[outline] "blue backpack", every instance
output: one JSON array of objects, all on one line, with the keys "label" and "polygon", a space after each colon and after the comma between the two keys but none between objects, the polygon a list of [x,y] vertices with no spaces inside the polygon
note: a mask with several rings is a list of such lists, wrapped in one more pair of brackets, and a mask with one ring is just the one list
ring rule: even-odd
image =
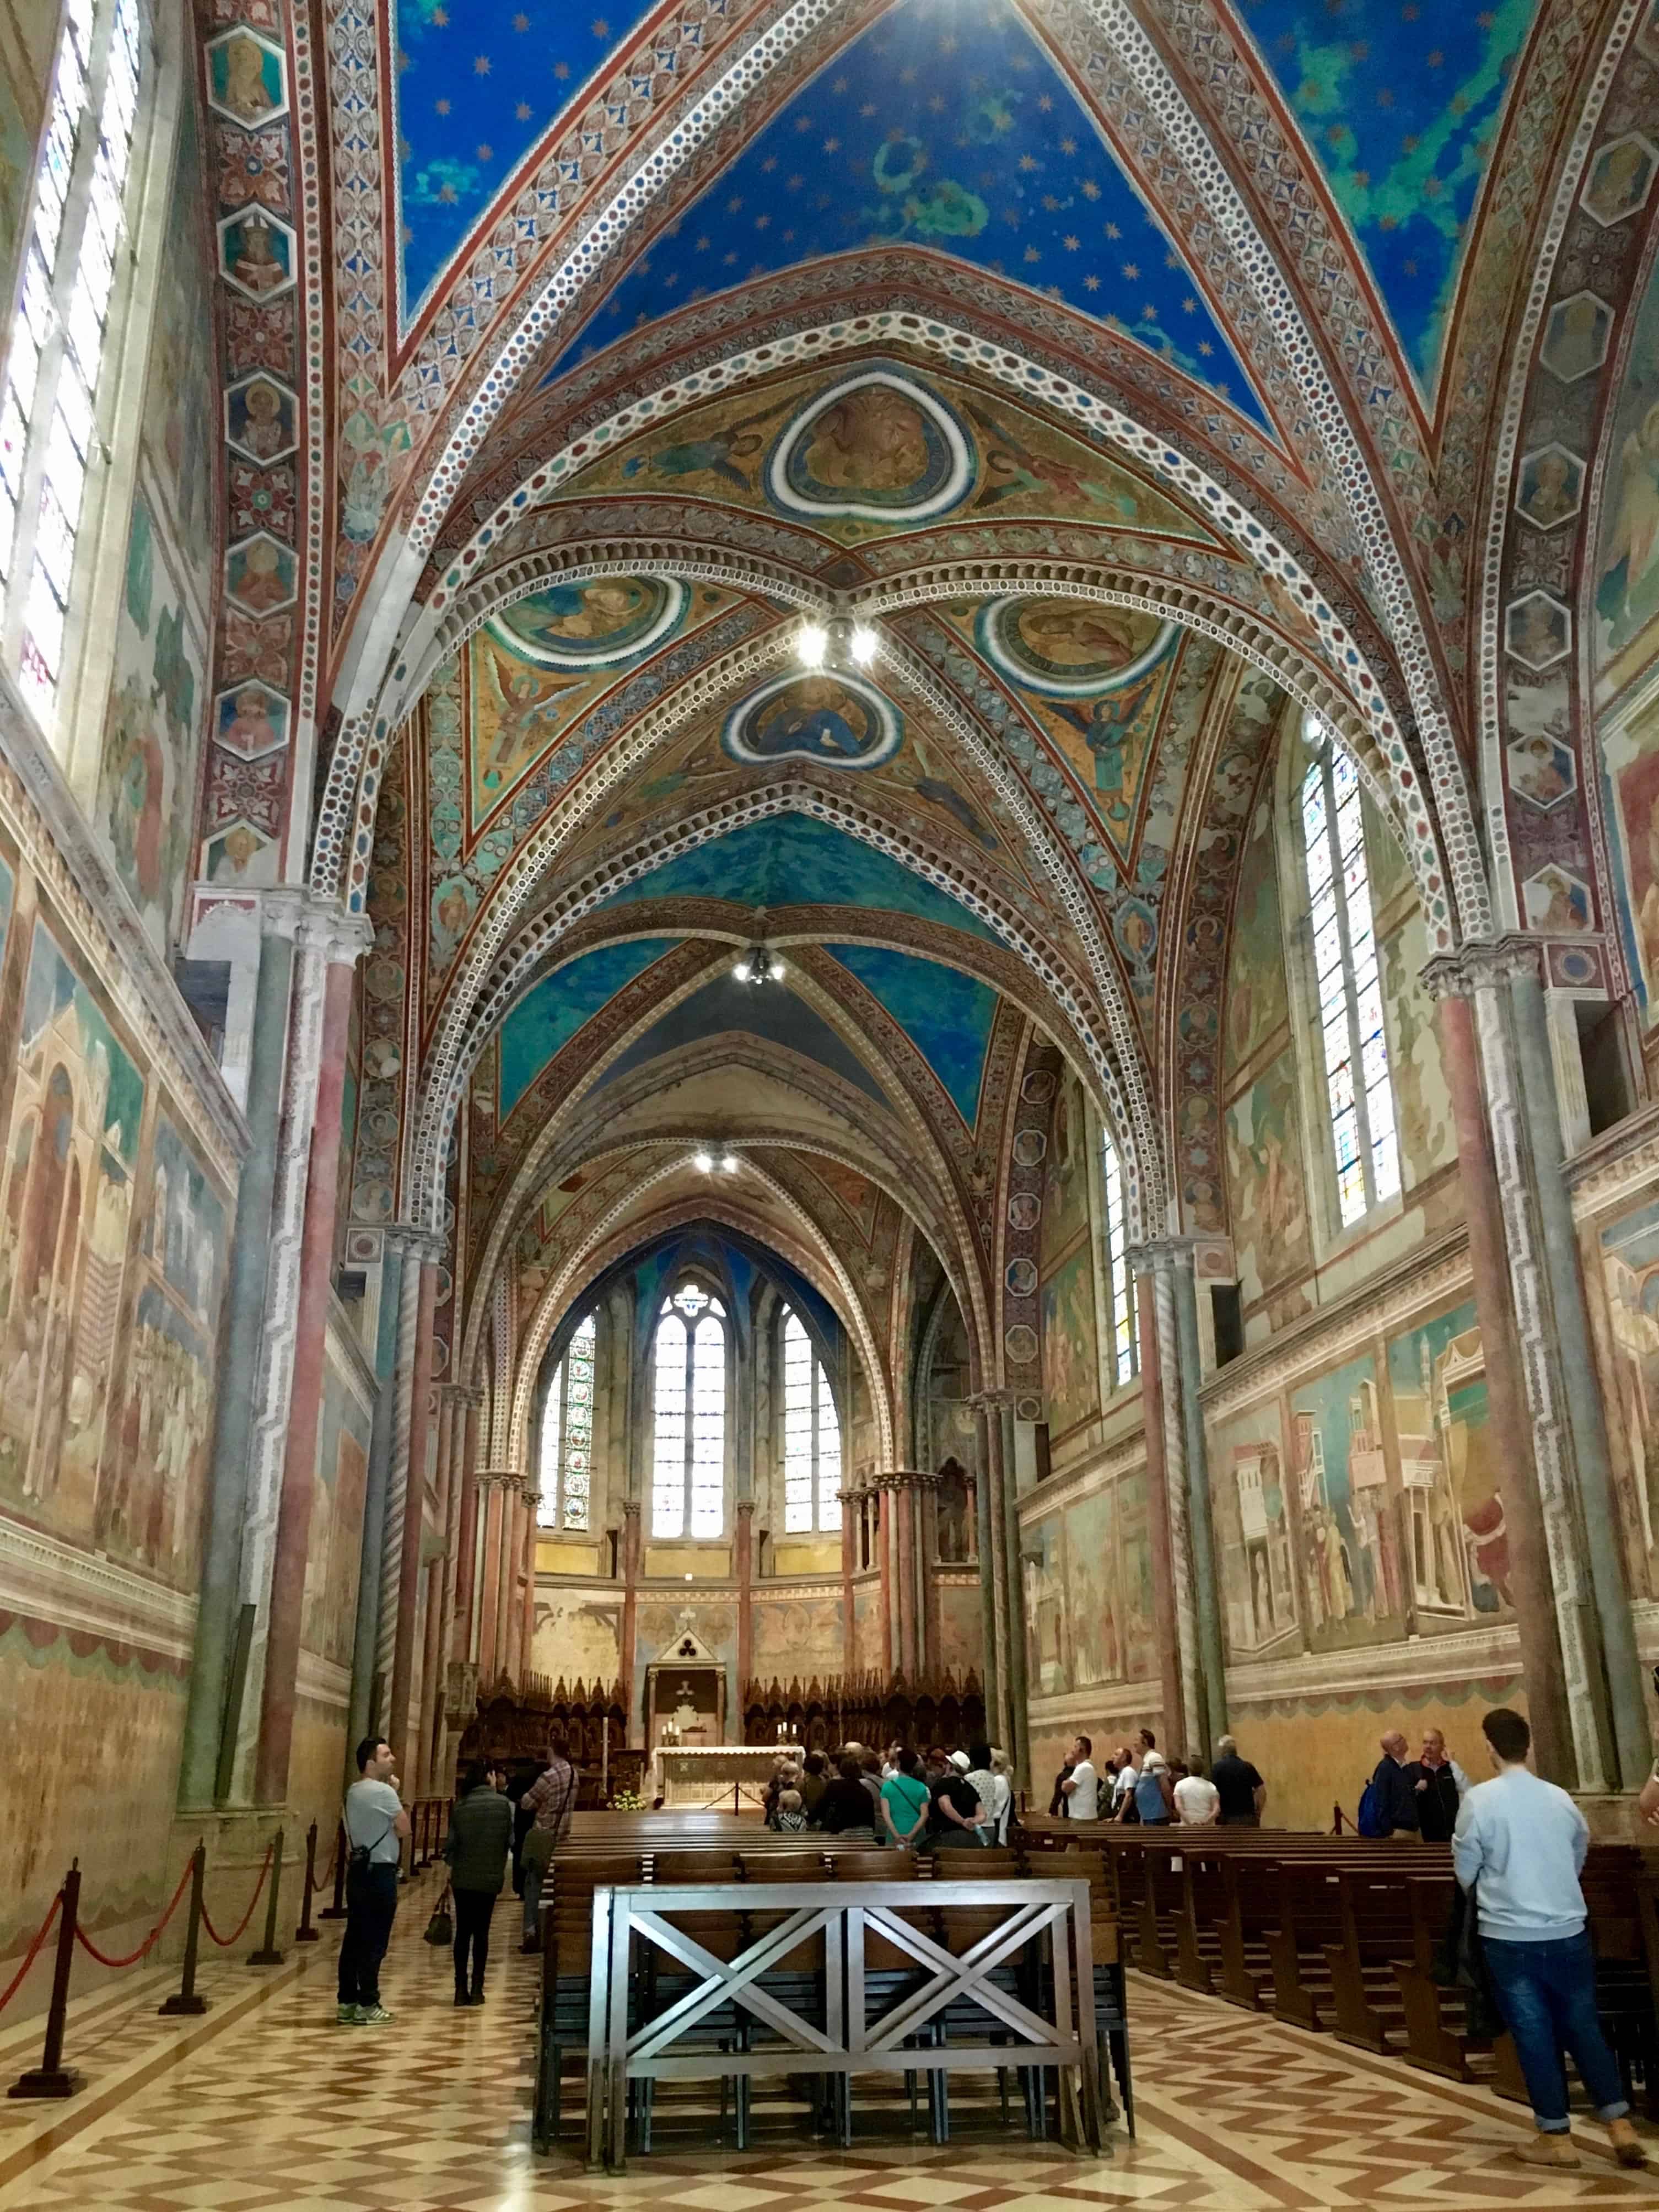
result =
[{"label": "blue backpack", "polygon": [[1386,1825],[1382,1790],[1374,1778],[1366,1784],[1359,1801],[1356,1825],[1358,1832],[1363,1838],[1380,1838],[1389,1832]]}]

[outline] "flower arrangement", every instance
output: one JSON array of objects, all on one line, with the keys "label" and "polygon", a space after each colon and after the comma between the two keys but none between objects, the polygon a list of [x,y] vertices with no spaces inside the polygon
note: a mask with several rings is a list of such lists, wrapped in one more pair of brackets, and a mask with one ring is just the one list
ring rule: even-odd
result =
[{"label": "flower arrangement", "polygon": [[624,1813],[636,1813],[647,1809],[647,1801],[641,1794],[624,1788],[614,1793],[608,1802],[610,1810]]}]

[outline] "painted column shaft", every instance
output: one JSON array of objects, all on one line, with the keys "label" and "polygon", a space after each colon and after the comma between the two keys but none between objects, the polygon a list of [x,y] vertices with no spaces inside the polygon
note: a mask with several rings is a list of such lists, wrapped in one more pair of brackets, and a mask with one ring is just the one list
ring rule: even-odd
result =
[{"label": "painted column shaft", "polygon": [[1187,1730],[1170,1553],[1164,1437],[1165,1411],[1158,1346],[1154,1277],[1150,1264],[1137,1264],[1136,1287],[1143,1420],[1147,1456],[1148,1539],[1152,1574],[1153,1626],[1158,1655],[1164,1737],[1172,1747],[1186,1744]]},{"label": "painted column shaft", "polygon": [[988,1419],[982,1405],[975,1409],[979,1449],[975,1489],[977,1564],[980,1586],[982,1649],[980,1672],[984,1688],[987,1724],[994,1742],[1007,1749],[1004,1684],[998,1641],[994,1593],[993,1582],[992,1490],[989,1471]]},{"label": "painted column shaft", "polygon": [[1511,977],[1517,1044],[1542,1230],[1578,1479],[1578,1495],[1617,1758],[1617,1780],[1626,1789],[1638,1789],[1652,1770],[1652,1741],[1645,1717],[1631,1601],[1621,1562],[1610,1451],[1593,1349],[1576,1231],[1565,1172],[1560,1124],[1541,977],[1534,970],[1522,970]]},{"label": "painted column shaft", "polygon": [[[1027,1717],[1016,1701],[1011,1611],[1011,1559],[1004,1496],[1000,1415],[994,1397],[982,1401],[986,1452],[985,1462],[988,1500],[989,1557],[995,1650],[998,1661],[998,1699],[1004,1747],[1012,1760],[1027,1729]],[[1018,1572],[1018,1553],[1017,1543],[1011,1556]]]},{"label": "painted column shaft", "polygon": [[1194,1613],[1204,1701],[1196,1717],[1201,1750],[1208,1759],[1214,1741],[1227,1730],[1224,1656],[1216,1578],[1206,1439],[1199,1389],[1201,1370],[1193,1256],[1190,1245],[1183,1245],[1173,1256],[1171,1269],[1176,1337],[1181,1364],[1181,1396],[1187,1449],[1188,1511],[1194,1573]]},{"label": "painted column shaft", "polygon": [[997,1432],[1005,1527],[1005,1562],[1007,1626],[1003,1662],[1009,1685],[1009,1707],[1012,1718],[1012,1741],[1007,1747],[1013,1763],[1016,1788],[1030,1789],[1029,1690],[1015,1444],[1015,1416],[1011,1397],[1006,1394],[998,1411]]},{"label": "painted column shaft", "polygon": [[399,1287],[397,1346],[390,1383],[392,1423],[381,1557],[376,1665],[382,1685],[382,1728],[389,1708],[395,1660],[412,1430],[412,1387],[421,1288],[422,1257],[416,1241],[405,1231]]},{"label": "painted column shaft", "polygon": [[437,1269],[431,1261],[422,1261],[418,1271],[416,1327],[411,1363],[410,1435],[401,1553],[398,1568],[398,1600],[386,1725],[387,1741],[407,1760],[415,1747],[412,1732],[419,1724],[411,1704],[418,1612],[422,1587],[422,1559],[430,1446],[428,1401],[431,1389],[433,1328]]},{"label": "painted column shaft", "polygon": [[497,1654],[497,1622],[499,1592],[499,1554],[506,1498],[501,1477],[493,1474],[478,1478],[478,1486],[483,1505],[483,1531],[478,1660],[480,1692],[493,1688],[502,1669]]},{"label": "painted column shaft", "polygon": [[271,1575],[255,1784],[258,1802],[279,1805],[286,1798],[295,1705],[301,1619],[332,1263],[340,1134],[348,1029],[355,962],[337,959],[328,966],[325,989],[319,1076],[311,1134],[288,1431]]},{"label": "painted column shaft", "polygon": [[918,1682],[914,1513],[914,1488],[906,1481],[900,1481],[888,1491],[893,1510],[896,1536],[898,1602],[898,1666],[908,1682]]},{"label": "painted column shaft", "polygon": [[1188,1499],[1187,1434],[1181,1395],[1181,1371],[1172,1274],[1167,1249],[1158,1249],[1154,1257],[1152,1281],[1161,1394],[1166,1521],[1170,1553],[1170,1571],[1182,1682],[1182,1713],[1188,1731],[1196,1725],[1205,1709],[1199,1655]]},{"label": "painted column shaft", "polygon": [[[753,1603],[752,1566],[754,1501],[744,1498],[737,1501],[734,1532],[734,1564],[738,1590],[738,1628],[737,1667],[739,1728],[742,1700],[753,1673]],[[843,1558],[847,1547],[843,1531]]]},{"label": "painted column shaft", "polygon": [[924,1679],[935,1681],[942,1670],[939,1589],[933,1565],[938,1552],[937,1486],[927,1480],[917,1491],[917,1563],[919,1586],[919,1618],[921,1633],[921,1668]]},{"label": "painted column shaft", "polygon": [[1577,1781],[1577,1765],[1524,1386],[1515,1336],[1500,1194],[1483,1099],[1472,1006],[1467,997],[1449,993],[1438,999],[1437,1026],[1457,1139],[1460,1177],[1500,1493],[1529,1715],[1539,1771],[1568,1788]]},{"label": "painted column shaft", "polygon": [[234,1233],[230,1249],[223,1364],[215,1404],[215,1427],[209,1484],[209,1511],[180,1770],[179,1803],[188,1808],[211,1804],[226,1715],[229,1664],[238,1611],[256,1382],[266,1308],[267,1272],[293,963],[292,940],[269,930],[261,939],[252,1033],[247,1115],[251,1141],[239,1184]]},{"label": "painted column shaft", "polygon": [[635,1731],[635,1691],[638,1587],[641,1559],[641,1507],[636,1498],[624,1502],[622,1536],[622,1565],[624,1585],[623,1620],[622,1676],[630,1747],[644,1741]]},{"label": "painted column shaft", "polygon": [[521,1501],[515,1478],[509,1476],[503,1482],[503,1505],[497,1559],[497,1656],[502,1671],[517,1681],[517,1626],[515,1605],[518,1557],[521,1543]]},{"label": "painted column shaft", "polygon": [[478,1493],[477,1476],[477,1408],[469,1396],[463,1421],[456,1424],[459,1443],[460,1518],[453,1579],[454,1616],[452,1656],[463,1664],[472,1656],[475,1604],[474,1601],[478,1535]]},{"label": "painted column shaft", "polygon": [[404,1255],[400,1243],[390,1237],[383,1242],[375,1364],[379,1389],[374,1414],[366,1486],[347,1739],[347,1773],[355,1778],[355,1747],[371,1728],[380,1724],[385,1685],[377,1681],[377,1655],[388,1472],[395,1416],[393,1386]]}]

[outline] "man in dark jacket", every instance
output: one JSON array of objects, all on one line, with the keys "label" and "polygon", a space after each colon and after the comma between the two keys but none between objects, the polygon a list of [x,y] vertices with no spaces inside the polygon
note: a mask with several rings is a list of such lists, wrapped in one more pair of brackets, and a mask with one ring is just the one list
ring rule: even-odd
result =
[{"label": "man in dark jacket", "polygon": [[1415,1767],[1407,1764],[1408,1745],[1404,1735],[1396,1730],[1385,1735],[1379,1741],[1382,1755],[1370,1779],[1378,1794],[1377,1813],[1380,1835],[1417,1840],[1419,1833],[1419,1814],[1415,1786],[1418,1777]]},{"label": "man in dark jacket", "polygon": [[502,1769],[474,1762],[464,1778],[464,1793],[453,1809],[443,1854],[450,1867],[454,1911],[455,2005],[482,2005],[491,1914],[504,1884],[514,1823],[512,1805],[502,1792],[506,1777]]},{"label": "man in dark jacket", "polygon": [[1443,1731],[1431,1728],[1425,1732],[1421,1755],[1409,1768],[1417,1800],[1419,1833],[1425,1841],[1441,1843],[1451,1840],[1462,1799],[1470,1786],[1468,1777],[1449,1753]]}]

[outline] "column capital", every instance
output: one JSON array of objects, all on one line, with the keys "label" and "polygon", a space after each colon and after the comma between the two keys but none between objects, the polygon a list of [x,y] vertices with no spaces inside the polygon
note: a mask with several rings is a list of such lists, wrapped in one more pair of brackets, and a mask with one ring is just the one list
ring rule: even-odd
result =
[{"label": "column capital", "polygon": [[454,1382],[444,1382],[438,1386],[437,1394],[441,1401],[446,1401],[453,1406],[467,1408],[482,1407],[484,1395],[481,1386]]},{"label": "column capital", "polygon": [[410,1256],[422,1263],[439,1264],[447,1249],[447,1239],[443,1231],[412,1222],[394,1222],[385,1225],[381,1232],[383,1243],[396,1245]]},{"label": "column capital", "polygon": [[637,1521],[641,1516],[642,1510],[641,1501],[636,1498],[628,1498],[623,1501],[623,1509],[624,1518]]},{"label": "column capital", "polygon": [[307,890],[292,890],[283,888],[262,895],[261,925],[264,931],[293,938],[300,946],[319,952],[327,964],[354,964],[374,945],[374,926],[366,915],[347,913],[335,900],[319,898]]},{"label": "column capital", "polygon": [[969,1395],[964,1401],[973,1410],[988,1413],[994,1413],[1014,1405],[1018,1395],[1012,1387],[992,1387]]},{"label": "column capital", "polygon": [[1468,941],[1453,952],[1435,955],[1421,969],[1420,980],[1431,998],[1471,997],[1476,989],[1493,988],[1517,975],[1540,981],[1545,972],[1546,941],[1520,932]]},{"label": "column capital", "polygon": [[737,1499],[734,1504],[734,1511],[738,1516],[751,1517],[757,1509],[757,1501],[751,1498]]},{"label": "column capital", "polygon": [[1216,1242],[1212,1237],[1173,1235],[1146,1240],[1127,1249],[1126,1256],[1132,1273],[1137,1276],[1176,1267],[1194,1268],[1197,1247]]}]

